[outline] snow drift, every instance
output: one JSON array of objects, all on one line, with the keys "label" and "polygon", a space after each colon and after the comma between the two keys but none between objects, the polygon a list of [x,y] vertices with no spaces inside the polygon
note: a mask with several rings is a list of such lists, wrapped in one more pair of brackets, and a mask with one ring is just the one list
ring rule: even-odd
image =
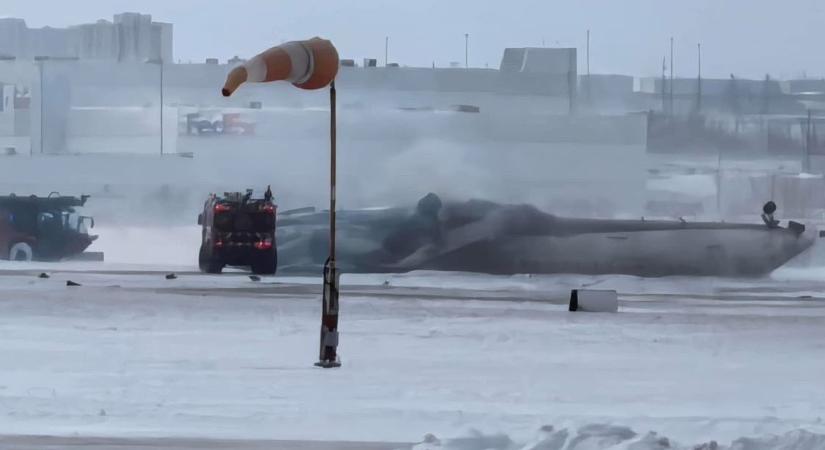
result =
[{"label": "snow drift", "polygon": [[505,434],[486,434],[476,431],[470,432],[468,436],[442,441],[429,433],[420,444],[414,445],[413,450],[820,450],[825,449],[825,435],[812,433],[804,430],[795,430],[779,436],[754,437],[743,437],[735,440],[728,445],[720,444],[715,441],[708,441],[697,444],[682,444],[653,432],[639,434],[627,427],[604,424],[589,424],[572,431],[566,428],[556,429],[549,425],[541,428],[534,439],[528,442],[516,442]]}]

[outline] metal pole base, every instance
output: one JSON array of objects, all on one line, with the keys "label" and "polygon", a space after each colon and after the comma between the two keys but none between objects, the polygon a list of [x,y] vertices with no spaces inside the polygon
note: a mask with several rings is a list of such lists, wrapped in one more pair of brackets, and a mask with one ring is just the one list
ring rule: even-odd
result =
[{"label": "metal pole base", "polygon": [[341,367],[341,362],[339,361],[320,361],[313,364],[317,367],[328,369],[331,368],[336,368]]},{"label": "metal pole base", "polygon": [[330,258],[325,264],[323,278],[322,319],[322,323],[320,337],[319,359],[315,366],[326,368],[340,367],[341,363],[337,353],[338,335],[339,281],[340,274],[336,269],[334,260]]}]

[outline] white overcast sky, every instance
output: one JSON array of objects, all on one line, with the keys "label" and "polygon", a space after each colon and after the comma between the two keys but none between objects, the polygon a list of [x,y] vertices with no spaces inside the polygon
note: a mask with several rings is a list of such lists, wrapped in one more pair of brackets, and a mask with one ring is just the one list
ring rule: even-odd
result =
[{"label": "white overcast sky", "polygon": [[110,18],[114,13],[128,11],[151,14],[155,20],[175,23],[175,59],[199,61],[207,57],[249,56],[282,41],[319,35],[332,39],[343,57],[358,59],[369,56],[383,60],[385,35],[390,37],[390,62],[416,66],[444,65],[464,59],[464,33],[470,33],[470,65],[497,67],[505,46],[570,46],[580,48],[579,67],[583,72],[586,29],[591,29],[591,70],[595,73],[624,73],[636,75],[655,75],[661,72],[662,57],[669,53],[669,37],[676,38],[676,75],[693,77],[696,73],[696,42],[703,42],[703,73],[708,76],[726,76],[733,72],[740,76],[761,77],[766,73],[785,78],[805,74],[815,77],[825,76],[825,0],[494,0],[307,0],[303,1],[267,0],[0,0],[0,16],[22,17],[32,27],[69,25]]}]

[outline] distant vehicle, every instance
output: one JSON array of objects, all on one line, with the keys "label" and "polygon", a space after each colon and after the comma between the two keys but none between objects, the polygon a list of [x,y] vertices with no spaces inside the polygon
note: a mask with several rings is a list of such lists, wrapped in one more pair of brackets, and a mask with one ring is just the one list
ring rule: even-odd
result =
[{"label": "distant vehicle", "polygon": [[89,196],[85,195],[80,197],[52,195],[47,197],[10,195],[0,197],[0,258],[16,261],[55,261],[81,254],[98,238],[87,231],[95,226],[93,218],[77,214],[75,208],[84,206]]},{"label": "distant vehicle", "polygon": [[229,134],[236,135],[253,135],[255,131],[255,124],[239,113],[214,113],[210,115],[206,113],[191,113],[186,115],[186,134],[207,135]]},{"label": "distant vehicle", "polygon": [[275,274],[277,267],[277,252],[275,239],[276,217],[276,206],[272,200],[272,192],[268,186],[263,198],[252,198],[252,191],[227,193],[222,196],[211,194],[204,204],[203,212],[198,216],[198,224],[202,226],[202,240],[199,253],[199,266],[202,271],[208,273],[221,273],[225,266],[249,267],[254,274]]}]

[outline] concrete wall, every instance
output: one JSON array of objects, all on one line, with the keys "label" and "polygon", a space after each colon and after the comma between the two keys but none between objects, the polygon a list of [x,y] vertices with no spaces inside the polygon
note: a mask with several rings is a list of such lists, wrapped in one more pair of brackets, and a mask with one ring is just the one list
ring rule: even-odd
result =
[{"label": "concrete wall", "polygon": [[825,79],[801,79],[797,80],[789,80],[786,82],[789,88],[789,93],[816,92],[825,92]]},{"label": "concrete wall", "polygon": [[598,101],[609,99],[623,98],[632,95],[634,91],[634,79],[632,76],[608,74],[593,74],[589,75],[580,75],[578,80],[580,96],[589,95],[591,99]]},{"label": "concrete wall", "polygon": [[[545,96],[567,96],[570,86],[567,74],[531,72],[502,72],[491,69],[398,68],[392,67],[361,68],[341,67],[336,83],[341,90],[463,92],[540,95]],[[159,78],[157,65],[128,63],[121,64],[80,60],[73,63],[72,76],[73,85],[79,86],[123,88],[141,86],[156,88]],[[201,88],[218,92],[232,66],[209,64],[165,64],[164,69],[164,85],[171,89],[180,88]],[[271,84],[263,86],[250,85],[242,87],[244,91],[261,91],[306,96],[283,84]]]},{"label": "concrete wall", "polygon": [[[338,115],[339,135],[345,138],[364,140],[446,139],[476,144],[480,142],[511,142],[515,143],[534,142],[558,142],[599,145],[632,145],[645,146],[647,120],[645,115],[639,114],[612,116],[597,116],[534,114],[513,115],[494,111],[471,113],[440,111],[407,111],[380,109],[364,109],[360,110],[341,110]],[[256,123],[256,136],[295,139],[327,133],[328,125],[328,111],[313,109],[284,109],[249,110],[244,114]]]},{"label": "concrete wall", "polygon": [[18,137],[30,138],[30,131],[31,127],[30,118],[30,113],[28,109],[15,109],[14,124],[14,135]]},{"label": "concrete wall", "polygon": [[[73,108],[69,113],[67,123],[66,153],[101,153],[160,154],[160,110],[155,106],[147,108]],[[173,107],[165,107],[163,117],[164,126],[163,151],[170,154],[177,152],[178,127],[178,109]]]},{"label": "concrete wall", "polygon": [[59,153],[66,150],[66,126],[68,114],[71,107],[71,66],[71,62],[58,61],[42,62],[37,65],[37,77],[31,80],[30,130],[31,145],[35,153]]},{"label": "concrete wall", "polygon": [[[641,215],[643,210],[646,157],[644,142],[646,120],[637,116],[599,117],[539,116],[507,119],[486,114],[381,112],[341,113],[339,127],[339,203],[346,208],[412,203],[431,190],[451,199],[484,198],[505,202],[529,202],[560,214],[594,216],[621,214]],[[195,154],[193,158],[157,157],[157,136],[128,137],[129,145],[142,145],[153,152],[122,154],[39,155],[4,158],[0,165],[0,191],[25,192],[43,184],[41,174],[49,174],[49,184],[62,191],[100,194],[104,189],[130,197],[130,201],[139,201],[164,185],[190,199],[178,212],[191,221],[206,192],[272,185],[281,207],[323,206],[327,200],[328,148],[328,114],[324,111],[259,111],[256,136],[179,136],[176,150]],[[69,148],[84,140],[98,149],[114,145],[115,136],[81,136],[71,133],[68,142]],[[79,129],[84,121],[89,128],[103,116],[70,119],[69,130]],[[116,130],[117,121],[100,124]]]},{"label": "concrete wall", "polygon": [[503,72],[533,72],[553,74],[566,75],[571,72],[575,73],[577,69],[576,55],[577,51],[575,48],[506,48],[502,58],[499,70]]},{"label": "concrete wall", "polygon": [[[703,78],[701,84],[703,96],[722,96],[729,95],[733,92],[743,96],[758,96],[767,93],[773,95],[782,95],[782,90],[779,82],[775,80],[723,79],[709,79]],[[661,94],[664,86],[665,92],[669,93],[671,89],[670,79],[663,80],[659,77],[645,77],[640,80],[640,90],[645,93],[652,94]],[[674,95],[696,94],[698,90],[698,78],[678,78],[673,80],[673,89]]]},{"label": "concrete wall", "polygon": [[[14,107],[14,95],[15,87],[11,85],[0,85],[0,117],[0,156],[4,156],[7,150],[11,148],[21,154],[29,154],[29,147],[28,130],[21,127],[28,127],[28,111],[24,110],[16,110]],[[21,120],[22,116],[26,120]]]},{"label": "concrete wall", "polygon": [[2,83],[0,83],[0,112],[9,112],[13,113],[14,111],[15,85],[5,85]]},{"label": "concrete wall", "polygon": [[15,115],[13,111],[0,111],[0,137],[9,137],[14,136],[14,119]]},{"label": "concrete wall", "polygon": [[[118,63],[86,60],[70,61],[46,60],[36,64],[23,60],[10,63],[0,62],[0,80],[15,80],[21,87],[39,89],[41,68],[47,77],[60,72],[70,85],[72,107],[143,106],[159,103],[160,87],[160,70],[163,70],[163,87],[166,104],[176,104],[247,107],[251,101],[262,102],[265,107],[284,106],[296,108],[309,107],[325,107],[328,103],[327,91],[299,91],[286,84],[246,84],[230,99],[221,98],[219,91],[231,66],[206,64],[168,64]],[[523,72],[504,73],[496,70],[474,69],[385,68],[342,68],[337,82],[341,106],[360,104],[366,106],[446,108],[458,104],[478,105],[485,110],[504,110],[516,113],[567,113],[570,109],[570,80],[568,76],[549,73]]]},{"label": "concrete wall", "polygon": [[17,85],[22,87],[26,87],[30,86],[37,72],[37,68],[31,60],[0,59],[0,83],[6,84]]}]

